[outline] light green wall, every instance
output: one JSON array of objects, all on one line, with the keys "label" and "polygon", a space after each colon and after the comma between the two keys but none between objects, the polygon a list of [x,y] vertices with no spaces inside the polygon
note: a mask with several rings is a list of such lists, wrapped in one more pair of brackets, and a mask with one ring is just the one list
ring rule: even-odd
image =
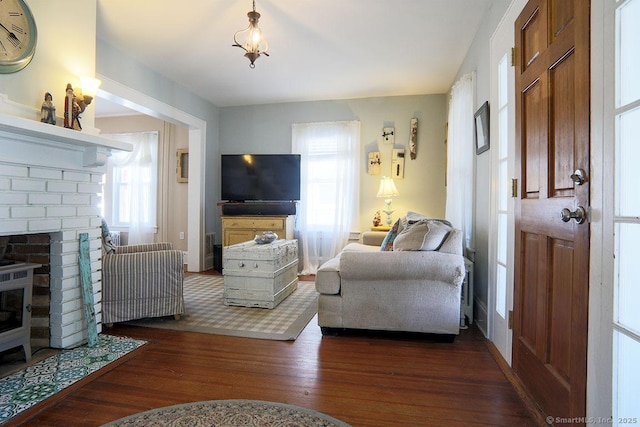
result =
[{"label": "light green wall", "polygon": [[[421,95],[325,101],[304,102],[220,108],[220,149],[222,154],[253,153],[267,154],[291,152],[291,124],[296,123],[359,120],[361,124],[360,201],[360,225],[353,228],[355,232],[369,230],[375,211],[384,208],[384,202],[376,197],[381,176],[391,174],[391,148],[406,148],[405,179],[395,180],[400,196],[393,199],[394,219],[410,210],[420,212],[433,217],[443,217],[445,206],[445,155],[444,130],[446,119],[446,95]],[[410,120],[413,116],[419,119],[417,159],[410,161],[408,144],[410,128]],[[367,175],[367,154],[372,151],[380,151],[382,160],[380,176]],[[382,143],[382,127],[395,127],[395,146]]]}]

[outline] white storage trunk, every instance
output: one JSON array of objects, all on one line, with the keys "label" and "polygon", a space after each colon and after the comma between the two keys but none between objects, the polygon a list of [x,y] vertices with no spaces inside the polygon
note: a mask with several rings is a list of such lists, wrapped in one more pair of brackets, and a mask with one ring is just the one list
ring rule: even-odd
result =
[{"label": "white storage trunk", "polygon": [[246,306],[251,307],[274,308],[297,288],[298,245],[296,240],[277,240],[272,243],[261,245],[251,241],[225,247],[223,263],[224,287],[224,305]]}]

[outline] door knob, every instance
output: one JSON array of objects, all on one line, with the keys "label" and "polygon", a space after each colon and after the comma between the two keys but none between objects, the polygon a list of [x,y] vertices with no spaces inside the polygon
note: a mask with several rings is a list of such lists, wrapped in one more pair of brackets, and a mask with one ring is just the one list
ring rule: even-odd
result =
[{"label": "door knob", "polygon": [[569,208],[564,208],[561,212],[561,217],[563,222],[569,222],[573,218],[579,224],[585,223],[586,217],[586,211],[584,207],[580,206],[573,212],[568,209]]},{"label": "door knob", "polygon": [[576,184],[581,185],[585,183],[587,178],[586,173],[583,169],[576,169],[572,175],[570,175],[571,180]]}]

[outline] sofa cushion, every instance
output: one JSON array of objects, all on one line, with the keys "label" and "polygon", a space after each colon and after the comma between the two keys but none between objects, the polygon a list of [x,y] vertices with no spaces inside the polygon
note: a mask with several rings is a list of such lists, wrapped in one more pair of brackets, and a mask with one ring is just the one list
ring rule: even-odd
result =
[{"label": "sofa cushion", "polygon": [[364,244],[357,242],[353,242],[348,244],[343,248],[341,252],[352,252],[350,251],[365,252],[377,251],[380,249],[376,246],[373,246]]},{"label": "sofa cushion", "polygon": [[363,245],[373,246],[379,250],[380,250],[383,241],[386,237],[389,231],[365,231],[361,233],[361,238],[360,240]]},{"label": "sofa cushion", "polygon": [[395,239],[393,243],[393,251],[414,251],[418,250],[425,251],[437,251],[451,230],[451,228],[441,222],[432,220],[424,219],[409,224]]}]

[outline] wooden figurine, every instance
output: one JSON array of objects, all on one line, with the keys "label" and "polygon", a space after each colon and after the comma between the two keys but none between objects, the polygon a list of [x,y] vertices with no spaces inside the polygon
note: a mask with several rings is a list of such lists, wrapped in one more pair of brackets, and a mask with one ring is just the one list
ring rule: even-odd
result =
[{"label": "wooden figurine", "polygon": [[78,102],[74,93],[72,85],[69,82],[66,87],[66,91],[64,109],[64,127],[76,130],[82,130],[82,128],[79,119],[79,115],[83,110],[80,106]]},{"label": "wooden figurine", "polygon": [[410,157],[412,160],[416,158],[417,154],[417,144],[418,122],[418,118],[412,118],[410,122],[410,138],[409,145],[410,153]]}]

